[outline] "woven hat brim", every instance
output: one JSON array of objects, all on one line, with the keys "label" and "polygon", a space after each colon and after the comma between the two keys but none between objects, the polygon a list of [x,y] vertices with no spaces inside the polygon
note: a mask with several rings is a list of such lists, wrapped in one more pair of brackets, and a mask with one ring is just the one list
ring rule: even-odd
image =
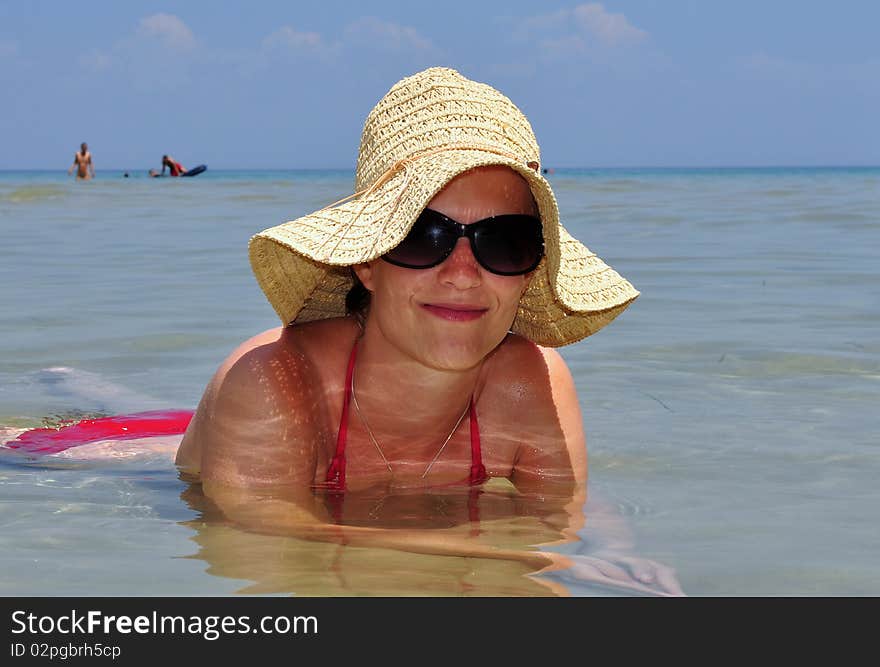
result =
[{"label": "woven hat brim", "polygon": [[545,258],[537,268],[522,299],[512,330],[539,344],[556,347],[583,339],[607,325],[637,296],[638,292],[585,246],[570,236],[559,224],[557,203],[548,182],[539,173],[517,160],[489,151],[471,149],[446,151],[410,162],[372,191],[351,200],[265,230],[252,238],[249,247],[252,268],[259,284],[284,324],[345,315],[345,297],[352,284],[349,266],[379,258],[402,241],[425,206],[448,182],[462,173],[481,166],[506,165],[520,174],[528,181],[542,218],[545,240]]},{"label": "woven hat brim", "polygon": [[541,345],[552,347],[558,347],[574,343],[595,333],[607,325],[625,310],[640,294],[630,283],[559,225],[558,263],[553,261],[552,250],[545,236],[546,256],[533,275],[528,288],[521,299],[518,311],[511,330]]}]

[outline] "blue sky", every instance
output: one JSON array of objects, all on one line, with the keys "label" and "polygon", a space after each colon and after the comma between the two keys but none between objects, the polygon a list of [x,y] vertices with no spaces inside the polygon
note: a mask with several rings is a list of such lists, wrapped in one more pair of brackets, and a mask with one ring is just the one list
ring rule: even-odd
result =
[{"label": "blue sky", "polygon": [[90,144],[99,172],[101,168],[148,169],[167,151],[189,166],[204,162],[215,168],[352,168],[365,114],[398,78],[432,65],[452,66],[471,78],[491,83],[514,100],[530,118],[549,166],[880,165],[880,3],[870,1],[748,0],[608,0],[604,2],[443,1],[306,2],[61,2],[0,0],[0,139],[0,169],[66,168],[81,140]]}]

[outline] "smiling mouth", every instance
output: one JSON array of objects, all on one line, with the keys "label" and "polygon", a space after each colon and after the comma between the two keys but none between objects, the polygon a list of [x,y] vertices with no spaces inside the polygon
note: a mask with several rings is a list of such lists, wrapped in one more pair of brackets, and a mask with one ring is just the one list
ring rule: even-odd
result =
[{"label": "smiling mouth", "polygon": [[434,316],[450,321],[472,321],[480,318],[488,312],[488,308],[481,308],[464,306],[429,304],[422,304],[422,308]]}]

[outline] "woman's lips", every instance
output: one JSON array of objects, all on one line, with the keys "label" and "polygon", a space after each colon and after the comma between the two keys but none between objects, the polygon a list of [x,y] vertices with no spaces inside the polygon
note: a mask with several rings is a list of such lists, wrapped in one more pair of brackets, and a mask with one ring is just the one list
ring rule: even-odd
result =
[{"label": "woman's lips", "polygon": [[489,309],[474,306],[470,306],[449,304],[428,304],[422,304],[423,309],[436,316],[449,321],[470,321],[478,319],[486,313]]}]

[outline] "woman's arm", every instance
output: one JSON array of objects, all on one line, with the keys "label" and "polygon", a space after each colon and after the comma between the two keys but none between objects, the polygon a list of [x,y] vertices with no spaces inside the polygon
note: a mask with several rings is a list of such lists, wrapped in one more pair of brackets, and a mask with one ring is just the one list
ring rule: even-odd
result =
[{"label": "woman's arm", "polygon": [[278,328],[254,338],[240,346],[221,366],[209,384],[182,441],[176,461],[185,472],[198,475],[203,482],[246,488],[279,485],[309,489],[313,481],[321,435],[320,421],[326,409],[321,403],[308,363]]},{"label": "woman's arm", "polygon": [[570,371],[559,353],[552,349],[532,346],[532,351],[517,364],[526,374],[519,384],[523,389],[517,393],[515,413],[520,416],[516,423],[520,441],[511,479],[519,490],[540,492],[549,486],[566,488],[579,492],[579,502],[584,502],[587,479],[587,461],[586,444],[578,398]]}]

